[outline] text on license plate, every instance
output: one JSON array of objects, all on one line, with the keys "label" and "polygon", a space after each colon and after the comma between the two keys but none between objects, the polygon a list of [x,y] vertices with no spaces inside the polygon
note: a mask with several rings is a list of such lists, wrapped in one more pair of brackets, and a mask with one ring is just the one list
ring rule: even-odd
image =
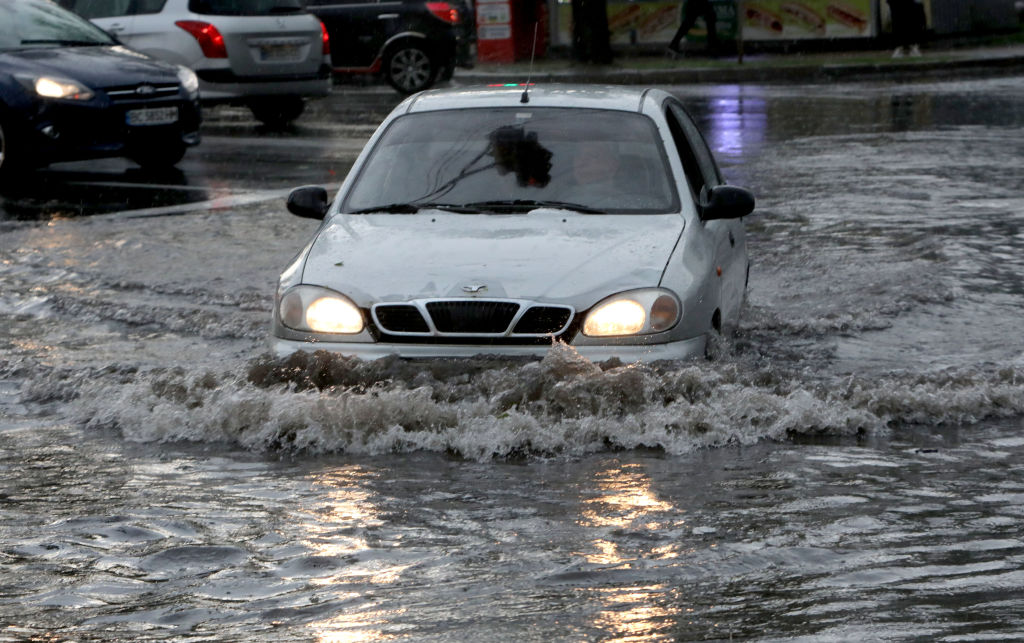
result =
[{"label": "text on license plate", "polygon": [[264,44],[259,46],[260,60],[265,62],[280,61],[290,61],[297,60],[301,57],[300,47],[292,44]]},{"label": "text on license plate", "polygon": [[141,125],[163,125],[177,122],[178,118],[178,107],[147,108],[137,109],[127,111],[126,116],[126,121],[128,125],[136,126]]}]

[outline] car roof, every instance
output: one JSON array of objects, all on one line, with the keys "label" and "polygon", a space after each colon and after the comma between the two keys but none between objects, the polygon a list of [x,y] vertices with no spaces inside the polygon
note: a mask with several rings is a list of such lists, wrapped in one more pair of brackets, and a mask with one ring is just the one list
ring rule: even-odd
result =
[{"label": "car roof", "polygon": [[[648,94],[661,91],[643,87],[604,85],[530,84],[528,105],[534,107],[552,107],[598,109],[638,112]],[[525,86],[515,84],[479,87],[438,89],[419,93],[408,99],[406,113],[454,109],[509,107],[525,107],[521,100]]]}]

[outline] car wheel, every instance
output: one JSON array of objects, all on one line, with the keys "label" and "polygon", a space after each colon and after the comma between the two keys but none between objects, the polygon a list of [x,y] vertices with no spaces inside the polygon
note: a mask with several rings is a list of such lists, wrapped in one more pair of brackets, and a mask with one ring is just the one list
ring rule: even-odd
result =
[{"label": "car wheel", "polygon": [[413,44],[405,44],[397,47],[388,54],[384,63],[384,75],[387,82],[400,93],[407,94],[415,93],[426,89],[433,85],[440,70],[425,50]]},{"label": "car wheel", "polygon": [[250,103],[249,107],[255,118],[268,126],[277,128],[285,126],[297,119],[303,112],[305,108],[305,101],[300,97],[290,96],[270,99],[263,99]]},{"label": "car wheel", "polygon": [[129,158],[145,169],[166,169],[174,166],[182,159],[187,149],[184,143],[177,141],[155,143],[147,147],[135,149],[130,153]]}]

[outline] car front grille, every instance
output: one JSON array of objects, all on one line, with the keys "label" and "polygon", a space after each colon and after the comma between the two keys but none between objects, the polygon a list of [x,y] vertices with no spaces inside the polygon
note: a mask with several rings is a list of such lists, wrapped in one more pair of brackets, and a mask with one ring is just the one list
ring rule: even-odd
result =
[{"label": "car front grille", "polygon": [[134,102],[164,99],[178,95],[180,85],[176,83],[166,84],[142,84],[112,87],[103,90],[114,103],[127,102]]},{"label": "car front grille", "polygon": [[516,325],[513,331],[514,334],[554,334],[565,328],[572,316],[572,312],[569,308],[544,306],[536,306],[528,309]]},{"label": "car front grille", "polygon": [[442,333],[491,334],[505,333],[519,308],[518,304],[507,302],[473,301],[445,301],[427,303],[426,307],[438,331]]},{"label": "car front grille", "polygon": [[393,332],[410,333],[430,333],[429,327],[418,309],[412,305],[389,305],[377,307],[376,312],[378,325],[383,329]]},{"label": "car front grille", "polygon": [[445,300],[420,300],[415,302],[375,305],[371,311],[374,324],[388,342],[400,337],[402,341],[437,341],[487,339],[492,343],[507,340],[511,343],[562,335],[571,324],[575,313],[571,307],[534,304],[528,301],[457,299]]}]

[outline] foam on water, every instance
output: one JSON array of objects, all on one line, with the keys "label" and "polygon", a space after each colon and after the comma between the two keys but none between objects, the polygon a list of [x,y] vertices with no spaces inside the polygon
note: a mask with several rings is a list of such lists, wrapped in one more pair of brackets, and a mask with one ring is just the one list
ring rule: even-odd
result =
[{"label": "foam on water", "polygon": [[59,393],[63,399],[74,398],[75,417],[90,428],[116,428],[129,440],[143,442],[183,441],[234,444],[257,452],[381,454],[421,450],[450,453],[476,460],[525,456],[570,457],[611,449],[657,448],[676,455],[704,447],[782,439],[795,434],[851,435],[882,432],[905,424],[967,424],[994,417],[1012,417],[1024,413],[1024,370],[1017,365],[892,375],[880,378],[818,376],[732,360],[648,365],[593,364],[565,345],[554,345],[543,361],[478,360],[406,362],[396,358],[367,362],[326,353],[298,353],[281,360],[266,355],[249,363],[247,376],[176,368],[135,374],[111,372],[99,377],[70,377],[52,371],[30,389]]}]

